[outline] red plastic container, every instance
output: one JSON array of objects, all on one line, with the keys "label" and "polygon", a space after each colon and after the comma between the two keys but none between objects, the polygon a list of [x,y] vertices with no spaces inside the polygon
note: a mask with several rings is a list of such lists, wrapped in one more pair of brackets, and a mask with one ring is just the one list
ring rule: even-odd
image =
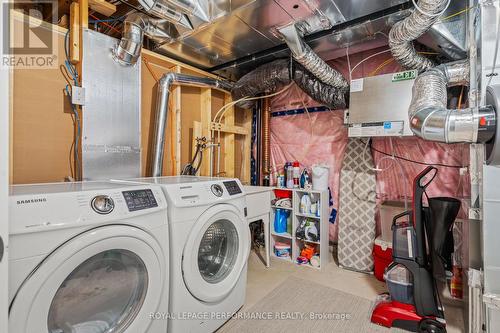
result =
[{"label": "red plastic container", "polygon": [[385,281],[384,276],[385,269],[391,264],[392,260],[392,243],[388,241],[384,241],[380,236],[375,241],[373,252],[374,260],[374,274],[377,279],[381,281]]},{"label": "red plastic container", "polygon": [[280,198],[278,199],[285,198],[292,198],[292,195],[293,191],[284,189],[275,189],[274,191],[276,198]]}]

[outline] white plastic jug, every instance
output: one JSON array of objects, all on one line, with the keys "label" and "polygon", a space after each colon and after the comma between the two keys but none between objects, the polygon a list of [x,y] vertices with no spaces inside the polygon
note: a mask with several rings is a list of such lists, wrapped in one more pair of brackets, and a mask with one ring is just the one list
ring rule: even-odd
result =
[{"label": "white plastic jug", "polygon": [[323,191],[328,189],[329,183],[328,185],[329,177],[329,167],[325,165],[313,165],[312,168],[312,180],[313,190]]}]

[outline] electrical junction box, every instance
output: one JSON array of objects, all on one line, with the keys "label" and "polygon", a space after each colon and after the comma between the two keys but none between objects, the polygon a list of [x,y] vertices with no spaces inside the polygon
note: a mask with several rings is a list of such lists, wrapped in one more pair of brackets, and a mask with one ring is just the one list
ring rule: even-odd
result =
[{"label": "electrical junction box", "polygon": [[408,120],[408,111],[412,96],[412,90],[413,84],[418,74],[416,70],[401,72],[357,79],[351,81],[350,92],[350,103],[347,123],[348,125],[348,137],[370,137],[393,136],[412,136],[413,134],[409,127]]}]

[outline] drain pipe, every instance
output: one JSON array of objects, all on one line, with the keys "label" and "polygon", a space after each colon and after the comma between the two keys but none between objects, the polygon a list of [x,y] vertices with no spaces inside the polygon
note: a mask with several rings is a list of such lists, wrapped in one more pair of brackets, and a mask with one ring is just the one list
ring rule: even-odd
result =
[{"label": "drain pipe", "polygon": [[175,84],[177,85],[199,87],[212,88],[230,92],[233,85],[226,81],[214,78],[200,77],[184,74],[172,72],[168,72],[163,75],[158,84],[156,111],[156,115],[154,133],[154,138],[152,150],[153,154],[151,176],[158,177],[162,175],[163,161],[165,142],[165,131],[166,131],[169,109],[170,87]]},{"label": "drain pipe", "polygon": [[349,84],[342,74],[328,65],[325,61],[320,58],[303,39],[295,24],[291,24],[280,29],[279,30],[292,53],[293,58],[310,72],[318,79],[324,83],[334,87],[348,90]]},{"label": "drain pipe", "polygon": [[409,109],[409,119],[410,127],[414,134],[426,140],[448,143],[482,143],[490,141],[494,135],[496,127],[496,114],[492,106],[476,107],[471,107],[463,109],[447,109],[447,86],[469,83],[469,65],[467,59],[437,66],[418,76],[413,85],[412,100]]},{"label": "drain pipe", "polygon": [[155,19],[142,13],[138,13],[134,12],[125,17],[121,41],[116,46],[113,51],[113,58],[121,64],[127,66],[134,65],[140,56],[142,45],[144,35],[154,38],[168,40],[172,38],[167,31],[161,25],[165,22],[160,19]]}]

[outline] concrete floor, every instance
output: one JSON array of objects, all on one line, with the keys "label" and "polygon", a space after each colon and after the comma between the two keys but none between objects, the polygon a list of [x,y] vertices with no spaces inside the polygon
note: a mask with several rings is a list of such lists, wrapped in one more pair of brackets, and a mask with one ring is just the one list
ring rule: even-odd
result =
[{"label": "concrete floor", "polygon": [[[377,280],[371,275],[346,270],[339,268],[333,260],[329,265],[320,271],[306,267],[301,267],[279,259],[271,257],[271,268],[266,268],[261,258],[255,251],[252,251],[249,259],[248,272],[247,293],[246,302],[241,311],[247,310],[255,304],[283,282],[290,276],[293,276],[310,280],[328,287],[334,288],[350,294],[365,298],[371,301],[375,300],[378,294],[386,291],[385,284]],[[464,332],[463,326],[464,321],[462,308],[446,306],[447,332],[452,333]]]}]

